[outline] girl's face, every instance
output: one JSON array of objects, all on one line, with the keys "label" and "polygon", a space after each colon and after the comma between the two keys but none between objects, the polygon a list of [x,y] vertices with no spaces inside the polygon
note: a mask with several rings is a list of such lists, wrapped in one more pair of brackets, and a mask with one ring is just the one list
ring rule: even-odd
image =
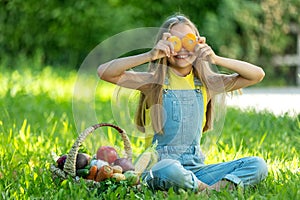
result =
[{"label": "girl's face", "polygon": [[[187,71],[189,68],[191,71],[192,67],[192,63],[195,61],[196,57],[194,56],[194,52],[190,52],[183,47],[182,47],[180,51],[175,55],[168,58],[168,60],[172,68],[174,68],[178,71]],[[181,39],[187,34],[190,33],[196,34],[191,27],[183,23],[181,23],[174,25],[170,30],[170,32],[172,36],[176,36]]]}]

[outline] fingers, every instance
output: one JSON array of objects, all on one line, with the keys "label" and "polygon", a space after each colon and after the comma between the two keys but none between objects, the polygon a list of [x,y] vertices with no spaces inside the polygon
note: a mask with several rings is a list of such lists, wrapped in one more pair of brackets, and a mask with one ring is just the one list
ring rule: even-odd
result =
[{"label": "fingers", "polygon": [[170,36],[171,38],[171,33],[167,32],[165,32],[164,34],[163,32],[162,40],[167,40]]},{"label": "fingers", "polygon": [[162,34],[164,35],[163,36],[162,39],[167,47],[166,48],[166,49],[165,53],[166,51],[166,56],[169,57],[172,55],[170,54],[175,54],[174,48],[174,44],[172,42],[168,41],[168,37],[169,39],[172,35],[170,34],[172,33],[166,32]]},{"label": "fingers", "polygon": [[172,36],[171,35],[169,32],[164,32],[166,33],[163,33],[162,39],[157,43],[156,48],[156,49],[161,51],[166,55],[164,56],[170,57],[170,56],[175,54],[174,47],[174,45],[167,39]]},{"label": "fingers", "polygon": [[208,61],[212,59],[210,57],[214,55],[214,52],[210,46],[205,43],[204,44],[200,43],[202,44],[197,44],[195,49],[195,53],[198,57]]},{"label": "fingers", "polygon": [[197,52],[198,56],[201,58],[205,58],[210,55],[214,53],[210,46],[206,44],[206,37],[204,37],[200,36],[198,39],[198,45],[196,45],[195,52]]},{"label": "fingers", "polygon": [[202,37],[200,36],[198,40],[198,43],[203,44],[207,43],[206,42],[206,37]]},{"label": "fingers", "polygon": [[206,44],[197,44],[195,48],[195,52],[197,55],[201,55],[199,54],[203,53],[204,50],[207,50],[207,47],[210,47]]},{"label": "fingers", "polygon": [[157,50],[161,51],[166,55],[164,56],[170,57],[171,51],[171,44],[168,43],[171,43],[165,40],[160,40],[157,44],[156,49],[157,47]]}]

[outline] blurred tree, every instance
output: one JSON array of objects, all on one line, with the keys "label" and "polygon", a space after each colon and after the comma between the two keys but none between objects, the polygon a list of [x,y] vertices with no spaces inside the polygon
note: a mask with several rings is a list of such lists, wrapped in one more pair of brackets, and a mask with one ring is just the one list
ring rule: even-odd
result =
[{"label": "blurred tree", "polygon": [[23,1],[21,0],[8,0],[10,1],[0,0],[0,55],[9,57],[9,64],[13,65],[15,60],[18,55],[24,55],[29,57],[34,56],[37,52],[41,52],[45,64],[78,66],[89,51],[97,45],[101,41],[111,35],[127,29],[131,18],[130,12],[134,12],[134,10],[121,6],[116,5],[112,2],[91,1],[53,0],[38,1],[32,0]]},{"label": "blurred tree", "polygon": [[[122,31],[134,28],[147,27],[158,27],[169,16],[177,12],[185,14],[197,25],[201,34],[207,37],[207,41],[218,54],[235,58],[244,59],[259,64],[275,54],[283,54],[286,48],[294,47],[294,41],[289,32],[289,23],[300,24],[300,0],[280,0],[208,0],[194,1],[172,0],[150,0],[146,1],[134,0],[91,0],[87,1],[59,0],[46,0],[42,1],[28,0],[0,0],[0,57],[2,64],[6,59],[8,66],[12,66],[20,54],[29,58],[37,54],[42,58],[42,63],[46,64],[78,67],[90,50],[107,38]],[[271,67],[265,65],[265,69],[272,71]]]}]

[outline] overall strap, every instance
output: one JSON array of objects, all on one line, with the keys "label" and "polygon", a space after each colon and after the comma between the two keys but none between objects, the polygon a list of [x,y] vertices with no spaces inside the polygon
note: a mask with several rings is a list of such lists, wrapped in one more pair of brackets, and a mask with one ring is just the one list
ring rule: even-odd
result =
[{"label": "overall strap", "polygon": [[168,73],[167,73],[164,81],[163,92],[166,93],[167,93],[170,88],[169,77]]},{"label": "overall strap", "polygon": [[164,81],[164,85],[169,86],[170,82],[169,84],[169,77],[168,72],[167,74]]},{"label": "overall strap", "polygon": [[201,91],[201,87],[203,86],[202,82],[196,77],[194,75],[194,81],[195,89],[198,93],[199,92]]},{"label": "overall strap", "polygon": [[203,86],[202,82],[196,77],[194,77],[194,83],[196,88],[198,86],[199,87]]}]

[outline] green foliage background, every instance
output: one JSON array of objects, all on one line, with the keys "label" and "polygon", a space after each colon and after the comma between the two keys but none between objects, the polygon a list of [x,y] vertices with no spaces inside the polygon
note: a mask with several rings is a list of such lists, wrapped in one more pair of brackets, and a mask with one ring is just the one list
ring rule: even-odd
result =
[{"label": "green foliage background", "polygon": [[[251,155],[261,156],[267,161],[269,168],[269,177],[256,188],[249,188],[243,192],[237,191],[232,192],[226,191],[209,195],[189,193],[175,194],[172,190],[166,194],[162,192],[153,193],[145,187],[138,191],[119,186],[111,185],[104,194],[89,190],[84,183],[76,184],[68,180],[61,183],[53,182],[49,168],[52,163],[51,152],[59,154],[68,152],[78,134],[73,118],[72,101],[74,85],[76,81],[77,70],[88,53],[102,41],[116,34],[129,29],[144,27],[159,27],[165,18],[177,12],[181,12],[191,18],[216,52],[221,55],[242,59],[261,65],[267,73],[266,78],[277,84],[287,84],[285,75],[289,75],[289,68],[278,71],[270,63],[268,59],[277,54],[294,53],[295,39],[290,33],[289,27],[290,23],[300,24],[300,0],[203,0],[199,1],[155,0],[142,1],[138,0],[89,0],[83,1],[61,0],[46,0],[42,1],[28,0],[0,0],[0,149],[0,199],[123,199],[164,199],[299,199],[299,145],[300,115],[292,118],[287,115],[277,116],[267,112],[258,113],[229,108],[222,136],[218,144],[212,147],[212,152],[208,157],[209,162],[221,162]],[[110,84],[100,85],[96,98],[96,112],[99,121],[114,122],[111,112],[110,92]],[[106,130],[106,135],[101,132],[90,139],[99,145],[98,141],[103,141],[99,135],[105,135],[114,145],[120,145],[120,139],[112,131]],[[133,149],[137,155],[141,150],[141,139],[131,138]]]},{"label": "green foliage background", "polygon": [[288,49],[295,49],[295,39],[290,35],[289,27],[290,23],[300,24],[299,14],[300,6],[300,1],[296,0],[234,0],[209,0],[193,1],[171,0],[150,0],[146,1],[134,0],[91,0],[87,1],[59,0],[47,0],[43,1],[27,0],[0,0],[0,62],[9,67],[18,67],[16,61],[20,59],[38,58],[42,64],[57,66],[69,66],[73,68],[78,68],[88,53],[102,41],[115,34],[130,29],[144,27],[159,27],[165,18],[177,12],[187,15],[198,27],[202,35],[207,36],[207,41],[219,55],[242,59],[261,65],[268,73],[269,77],[277,78],[273,66],[269,63],[269,58],[276,54],[282,54]]}]

